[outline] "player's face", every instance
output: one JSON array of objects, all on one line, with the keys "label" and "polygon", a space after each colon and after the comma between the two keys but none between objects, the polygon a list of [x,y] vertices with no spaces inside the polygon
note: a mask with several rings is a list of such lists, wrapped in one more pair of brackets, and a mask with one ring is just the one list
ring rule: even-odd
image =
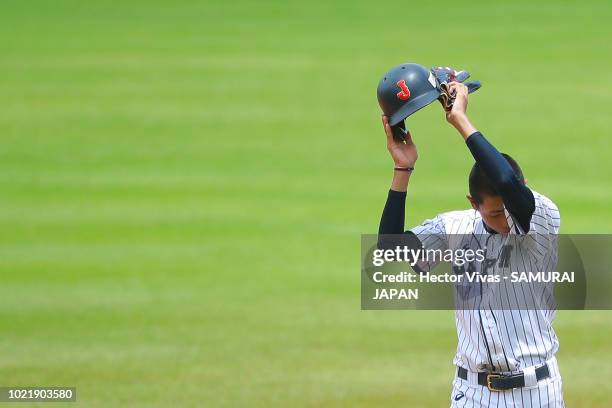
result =
[{"label": "player's face", "polygon": [[468,197],[471,203],[473,208],[479,212],[487,226],[499,233],[505,234],[509,232],[510,228],[507,221],[504,210],[504,205],[501,196],[484,195],[482,203],[477,203],[472,197]]}]

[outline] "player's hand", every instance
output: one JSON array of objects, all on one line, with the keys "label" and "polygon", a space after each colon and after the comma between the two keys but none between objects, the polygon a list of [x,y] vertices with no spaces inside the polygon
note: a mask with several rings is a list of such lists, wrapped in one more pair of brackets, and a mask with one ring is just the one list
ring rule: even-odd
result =
[{"label": "player's hand", "polygon": [[449,123],[456,127],[457,127],[458,122],[466,117],[466,114],[468,102],[468,87],[462,83],[458,82],[451,82],[449,85],[449,93],[455,97],[455,99],[451,110],[446,113],[446,118]]},{"label": "player's hand", "polygon": [[466,114],[468,102],[468,87],[462,83],[456,82],[449,83],[449,91],[455,98],[452,108],[449,112],[446,112],[446,118],[449,123],[456,128],[465,140],[477,131],[470,122]]},{"label": "player's hand", "polygon": [[382,118],[382,123],[385,131],[387,142],[387,148],[394,162],[396,167],[413,167],[418,157],[416,145],[413,142],[409,131],[403,141],[396,141],[393,137],[393,133],[387,117],[383,115]]}]

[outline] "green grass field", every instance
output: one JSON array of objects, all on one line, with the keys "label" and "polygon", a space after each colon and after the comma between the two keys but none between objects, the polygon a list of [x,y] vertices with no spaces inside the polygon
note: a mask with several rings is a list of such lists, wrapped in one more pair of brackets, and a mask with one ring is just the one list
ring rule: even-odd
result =
[{"label": "green grass field", "polygon": [[[470,101],[471,118],[493,143],[519,160],[532,187],[554,199],[562,213],[562,233],[612,233],[609,119],[612,76],[610,53],[612,6],[608,1],[486,2],[373,2],[293,1],[115,2],[45,1],[21,2],[12,0],[0,6],[0,385],[76,385],[79,401],[69,407],[447,407],[456,339],[452,312],[380,312],[359,310],[360,233],[375,233],[392,174],[374,92],[380,75],[394,64],[407,61],[469,69],[484,86]],[[433,104],[408,121],[421,155],[410,186],[407,224],[414,224],[441,211],[466,208],[467,173],[472,161],[459,136],[446,124],[439,104]],[[556,323],[561,342],[559,357],[568,407],[611,407],[611,312],[561,312]]]}]

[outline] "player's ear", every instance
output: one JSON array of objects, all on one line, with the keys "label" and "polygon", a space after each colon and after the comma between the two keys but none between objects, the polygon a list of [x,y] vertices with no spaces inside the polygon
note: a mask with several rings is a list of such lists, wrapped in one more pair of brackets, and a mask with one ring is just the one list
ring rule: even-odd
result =
[{"label": "player's ear", "polygon": [[528,180],[526,177],[524,180],[524,184],[527,185],[528,184]]},{"label": "player's ear", "polygon": [[472,207],[474,210],[478,210],[478,204],[475,199],[471,196],[470,195],[466,195],[466,197],[470,203]]}]

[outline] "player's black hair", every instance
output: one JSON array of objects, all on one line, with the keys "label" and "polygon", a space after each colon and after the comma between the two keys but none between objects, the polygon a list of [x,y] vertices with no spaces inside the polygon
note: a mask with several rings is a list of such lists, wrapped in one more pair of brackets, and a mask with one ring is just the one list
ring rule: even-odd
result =
[{"label": "player's black hair", "polygon": [[[475,163],[470,171],[469,180],[469,191],[471,196],[475,199],[477,203],[481,204],[485,195],[490,195],[494,196],[499,194],[483,170],[482,167]],[[505,153],[501,153],[502,155],[510,165],[523,184],[524,182],[524,178],[523,173],[519,165],[512,157]]]}]

